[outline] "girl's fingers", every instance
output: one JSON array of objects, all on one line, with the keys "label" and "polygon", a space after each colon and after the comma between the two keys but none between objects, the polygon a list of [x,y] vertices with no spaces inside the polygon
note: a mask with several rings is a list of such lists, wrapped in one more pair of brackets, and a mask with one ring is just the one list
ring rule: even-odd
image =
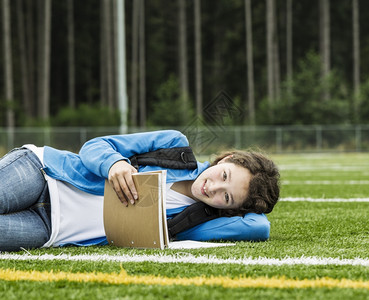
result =
[{"label": "girl's fingers", "polygon": [[117,161],[111,168],[109,172],[109,179],[118,197],[123,204],[127,206],[128,205],[128,201],[132,204],[134,204],[138,197],[137,191],[133,181],[132,174],[137,173],[137,170],[125,161]]}]

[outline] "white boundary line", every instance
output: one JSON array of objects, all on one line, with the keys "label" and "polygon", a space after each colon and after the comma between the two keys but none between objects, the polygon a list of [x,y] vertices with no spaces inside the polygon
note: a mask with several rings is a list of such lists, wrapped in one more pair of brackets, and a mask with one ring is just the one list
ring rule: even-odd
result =
[{"label": "white boundary line", "polygon": [[369,180],[304,180],[300,181],[288,180],[282,180],[282,185],[369,185]]},{"label": "white boundary line", "polygon": [[95,254],[77,255],[69,255],[65,254],[55,255],[46,254],[40,255],[31,255],[27,254],[23,255],[17,254],[0,254],[0,260],[10,260],[25,261],[29,260],[40,261],[80,261],[103,262],[143,262],[166,263],[179,263],[202,264],[225,264],[248,265],[269,265],[273,266],[292,265],[300,265],[317,266],[326,265],[349,266],[360,266],[369,267],[369,259],[365,258],[343,259],[338,258],[306,257],[302,256],[296,258],[288,257],[280,259],[276,258],[265,258],[267,257],[232,259],[223,259],[212,256],[194,256],[190,254],[184,255],[111,255],[99,255]]},{"label": "white boundary line", "polygon": [[301,197],[287,197],[283,198],[279,198],[281,199],[278,201],[295,202],[301,201],[310,202],[369,202],[369,198],[346,198],[348,199],[340,198],[319,198]]},{"label": "white boundary line", "polygon": [[284,171],[293,171],[297,172],[314,171],[318,170],[320,171],[324,170],[325,172],[331,170],[343,171],[348,172],[367,171],[368,169],[368,164],[354,165],[320,165],[322,164],[316,165],[303,165],[299,164],[293,165],[295,164],[287,165],[279,165],[279,170]]}]

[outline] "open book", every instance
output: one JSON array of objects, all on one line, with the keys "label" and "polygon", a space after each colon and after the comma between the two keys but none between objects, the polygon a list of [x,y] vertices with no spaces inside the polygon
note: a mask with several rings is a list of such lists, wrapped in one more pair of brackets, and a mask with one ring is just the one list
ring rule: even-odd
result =
[{"label": "open book", "polygon": [[177,241],[169,243],[166,214],[166,170],[161,171],[147,172],[133,174],[133,178],[139,197],[134,206],[130,204],[127,207],[122,204],[108,181],[105,182],[104,205],[104,226],[108,242],[113,245],[122,247],[141,248],[157,248],[162,249],[166,248],[175,249],[187,249],[230,246],[234,246],[234,243],[214,243],[194,241]]},{"label": "open book", "polygon": [[167,247],[169,241],[167,228],[165,203],[166,195],[166,170],[140,173],[133,174],[133,178],[138,194],[138,199],[134,205],[129,204],[127,208],[122,204],[107,180],[105,184],[104,203],[104,225],[107,238],[109,243],[114,245],[123,247],[146,248],[158,248],[163,249]]}]

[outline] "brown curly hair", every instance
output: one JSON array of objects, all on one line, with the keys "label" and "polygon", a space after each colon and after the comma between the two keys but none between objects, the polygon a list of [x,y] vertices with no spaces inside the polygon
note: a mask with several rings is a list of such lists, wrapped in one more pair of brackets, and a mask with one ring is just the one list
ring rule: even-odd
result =
[{"label": "brown curly hair", "polygon": [[279,198],[280,190],[280,182],[279,184],[280,174],[278,169],[273,161],[261,153],[252,151],[248,152],[240,151],[228,151],[217,156],[211,165],[215,165],[222,159],[226,158],[226,161],[245,168],[249,170],[252,176],[250,181],[249,188],[246,198],[243,202],[243,205],[237,209],[228,209],[219,211],[220,215],[227,216],[243,215],[250,212],[257,213],[270,213],[277,202]]}]

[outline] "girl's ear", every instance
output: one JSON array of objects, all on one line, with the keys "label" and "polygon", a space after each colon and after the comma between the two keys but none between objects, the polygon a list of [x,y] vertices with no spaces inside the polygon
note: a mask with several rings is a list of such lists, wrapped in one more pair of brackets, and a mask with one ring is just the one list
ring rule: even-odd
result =
[{"label": "girl's ear", "polygon": [[233,157],[233,155],[231,154],[229,155],[228,155],[223,158],[219,161],[218,162],[217,164],[223,163],[227,162],[225,161],[228,160],[228,159]]}]

